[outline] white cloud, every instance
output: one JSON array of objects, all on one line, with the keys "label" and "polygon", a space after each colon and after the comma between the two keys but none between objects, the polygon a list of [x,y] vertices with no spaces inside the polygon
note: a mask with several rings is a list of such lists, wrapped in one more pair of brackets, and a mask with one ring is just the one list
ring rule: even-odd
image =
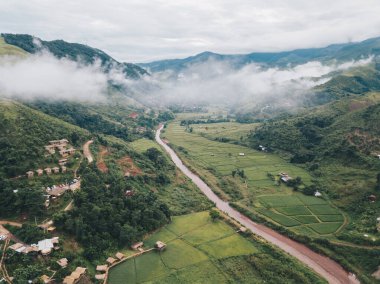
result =
[{"label": "white cloud", "polygon": [[101,100],[107,89],[107,77],[102,71],[98,64],[88,66],[65,59],[57,59],[52,55],[44,52],[39,54],[29,56],[24,58],[4,57],[0,57],[0,94],[13,97],[21,97],[25,99],[41,98],[62,99],[81,101],[94,100]]},{"label": "white cloud", "polygon": [[234,1],[224,0],[211,0],[207,1],[193,0],[113,0],[105,1],[83,0],[79,1],[71,0],[64,1],[54,0],[13,0],[1,2],[0,13],[0,24],[2,32],[27,33],[50,40],[60,38],[74,42],[85,43],[106,51],[119,60],[135,62],[163,58],[183,57],[207,50],[222,53],[243,53],[255,51],[276,51],[307,47],[320,47],[328,44],[359,40],[380,35],[380,0],[338,0],[334,1],[326,0],[238,0]]}]

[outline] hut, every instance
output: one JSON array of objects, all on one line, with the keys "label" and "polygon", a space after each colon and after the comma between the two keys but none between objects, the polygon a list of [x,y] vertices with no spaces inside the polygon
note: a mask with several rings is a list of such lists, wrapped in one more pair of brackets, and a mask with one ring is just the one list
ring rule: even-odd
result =
[{"label": "hut", "polygon": [[119,252],[118,251],[115,255],[117,259],[122,260],[125,256],[123,253]]},{"label": "hut", "polygon": [[68,263],[68,259],[66,258],[62,258],[58,260],[57,263],[60,267],[64,268],[67,267]]},{"label": "hut", "polygon": [[109,265],[111,265],[117,261],[116,259],[112,257],[108,257],[106,261]]},{"label": "hut", "polygon": [[244,233],[248,232],[247,231],[247,228],[245,227],[240,227],[239,230],[239,232]]},{"label": "hut", "polygon": [[245,153],[239,153],[239,156],[245,156]]},{"label": "hut", "polygon": [[67,169],[66,166],[61,166],[61,171],[62,173],[66,173]]},{"label": "hut", "polygon": [[71,284],[75,283],[85,274],[86,270],[86,268],[81,267],[77,267],[72,273],[64,278],[63,283],[66,284]]},{"label": "hut", "polygon": [[58,172],[59,174],[59,168],[57,167],[53,167],[52,169],[53,173],[57,174]]},{"label": "hut", "polygon": [[47,175],[50,175],[52,171],[52,169],[48,167],[44,169]]},{"label": "hut", "polygon": [[68,159],[64,158],[66,159],[60,159],[58,162],[59,165],[62,166],[63,166],[67,163]]},{"label": "hut", "polygon": [[369,201],[371,202],[375,202],[377,198],[376,195],[371,194],[368,198]]},{"label": "hut", "polygon": [[37,169],[36,171],[38,176],[42,176],[43,174],[43,170],[41,169]]},{"label": "hut", "polygon": [[143,242],[139,242],[134,244],[130,247],[134,250],[138,250],[138,249],[143,247],[144,243]]},{"label": "hut", "polygon": [[161,241],[157,241],[155,244],[155,248],[160,251],[162,251],[166,248],[166,244],[165,243]]},{"label": "hut", "polygon": [[27,173],[26,171],[27,178],[33,178],[34,174],[34,172],[32,171],[28,171]]},{"label": "hut", "polygon": [[108,267],[106,264],[104,265],[97,265],[96,270],[97,271],[107,271]]},{"label": "hut", "polygon": [[43,275],[39,278],[43,281],[42,282],[46,284],[51,282],[51,281],[50,277],[46,275]]},{"label": "hut", "polygon": [[106,274],[96,274],[95,277],[96,280],[105,280]]}]

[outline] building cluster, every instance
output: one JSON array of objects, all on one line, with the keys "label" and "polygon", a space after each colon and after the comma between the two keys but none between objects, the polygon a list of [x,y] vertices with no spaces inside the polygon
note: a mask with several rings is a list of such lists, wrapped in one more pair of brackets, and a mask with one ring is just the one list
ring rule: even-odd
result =
[{"label": "building cluster", "polygon": [[267,150],[267,148],[265,146],[261,145],[259,145],[259,150],[266,152]]},{"label": "building cluster", "polygon": [[68,144],[68,140],[66,139],[62,139],[60,140],[55,140],[49,141],[49,145],[46,145],[45,148],[49,155],[54,154],[55,154],[56,150],[57,149],[62,157],[63,158],[58,161],[59,168],[58,166],[52,167],[53,168],[48,167],[44,169],[38,169],[34,171],[32,170],[26,172],[26,176],[29,178],[33,178],[36,172],[37,176],[41,176],[45,173],[44,172],[48,175],[52,174],[65,173],[66,173],[67,169],[66,166],[65,166],[68,160],[67,157],[74,154],[75,153],[75,149],[71,147],[67,149]]},{"label": "building cluster", "polygon": [[44,256],[48,255],[50,254],[52,250],[58,250],[59,248],[58,243],[59,245],[59,237],[54,237],[50,239],[45,239],[40,241],[36,244],[27,245],[27,244],[20,243],[16,243],[9,247],[9,249],[14,250],[14,251],[19,253],[28,254],[32,252],[37,252]]},{"label": "building cluster", "polygon": [[45,207],[47,207],[50,205],[50,201],[58,198],[62,195],[67,191],[69,190],[74,191],[81,187],[80,186],[81,183],[80,178],[77,178],[67,183],[58,185],[54,185],[45,189],[47,198],[45,201]]},{"label": "building cluster", "polygon": [[94,275],[97,280],[105,280],[107,273],[108,269],[113,265],[122,260],[126,257],[125,256],[123,253],[119,252],[117,252],[114,257],[111,256],[107,258],[106,263],[106,264],[101,265],[97,265],[96,270],[98,274]]},{"label": "building cluster", "polygon": [[55,140],[49,141],[49,145],[47,145],[45,146],[45,150],[50,154],[55,154],[56,152],[57,149],[59,153],[63,158],[64,158],[69,156],[75,153],[75,149],[71,147],[69,148],[67,148],[68,144],[69,141],[66,139],[61,139],[59,140]]}]

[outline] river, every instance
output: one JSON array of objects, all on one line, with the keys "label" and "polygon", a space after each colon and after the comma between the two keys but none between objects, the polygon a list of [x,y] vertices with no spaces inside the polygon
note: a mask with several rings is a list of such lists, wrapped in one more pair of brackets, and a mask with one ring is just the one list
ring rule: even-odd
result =
[{"label": "river", "polygon": [[169,155],[174,163],[187,177],[191,179],[194,183],[208,198],[210,200],[215,203],[216,207],[246,227],[254,233],[288,253],[309,267],[328,281],[328,282],[333,284],[360,283],[353,274],[346,272],[338,263],[327,257],[319,254],[313,251],[304,245],[297,242],[263,225],[254,222],[230,206],[229,203],[224,201],[218,197],[202,179],[187,168],[172,148],[171,148],[164,142],[162,140],[160,136],[163,125],[161,125],[156,132],[155,138],[158,144],[162,146]]}]

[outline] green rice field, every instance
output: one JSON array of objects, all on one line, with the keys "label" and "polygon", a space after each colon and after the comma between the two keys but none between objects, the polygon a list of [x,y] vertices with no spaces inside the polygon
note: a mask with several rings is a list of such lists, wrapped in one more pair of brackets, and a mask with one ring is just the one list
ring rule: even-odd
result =
[{"label": "green rice field", "polygon": [[[169,124],[165,130],[164,137],[179,150],[179,154],[196,166],[197,171],[201,174],[211,169],[212,174],[220,180],[214,184],[223,184],[223,181],[233,181],[233,188],[240,191],[240,200],[234,200],[246,206],[251,210],[278,224],[299,232],[312,233],[318,235],[327,235],[335,233],[344,224],[344,218],[340,211],[324,200],[313,196],[307,196],[294,191],[282,183],[277,182],[272,178],[281,172],[286,172],[292,177],[301,177],[304,184],[311,184],[311,177],[305,170],[290,163],[275,154],[258,151],[239,145],[224,143],[208,139],[208,135],[218,135],[231,136],[232,132],[241,134],[256,126],[252,125],[233,123],[197,124],[191,125],[193,132],[188,132],[184,126],[180,126],[178,121]],[[237,169],[244,170],[245,179],[232,178],[232,171]],[[205,126],[210,133],[206,135],[204,134]],[[238,131],[239,125],[242,129]]]},{"label": "green rice field", "polygon": [[145,138],[143,138],[134,141],[128,144],[134,149],[134,150],[140,153],[142,153],[149,149],[150,148],[155,148],[161,151],[161,149],[158,144],[153,141]]},{"label": "green rice field", "polygon": [[[138,283],[233,283],[244,277],[246,283],[263,283],[267,280],[272,283],[277,280],[264,277],[246,260],[255,255],[260,259],[271,260],[272,264],[277,261],[271,254],[271,250],[267,247],[263,250],[263,243],[243,237],[232,228],[221,220],[212,223],[208,212],[200,212],[173,218],[173,222],[147,238],[143,243],[146,248],[152,247],[158,239],[168,244],[163,252],[152,251],[127,260],[114,267],[110,270],[107,283],[113,284]],[[288,256],[282,255],[289,267],[280,263],[278,264],[279,274],[286,275],[296,267],[298,272],[310,283],[325,283],[315,275]],[[237,265],[240,269],[229,272],[223,272],[226,266],[232,266]],[[271,271],[277,266],[273,265],[267,271]]]}]

